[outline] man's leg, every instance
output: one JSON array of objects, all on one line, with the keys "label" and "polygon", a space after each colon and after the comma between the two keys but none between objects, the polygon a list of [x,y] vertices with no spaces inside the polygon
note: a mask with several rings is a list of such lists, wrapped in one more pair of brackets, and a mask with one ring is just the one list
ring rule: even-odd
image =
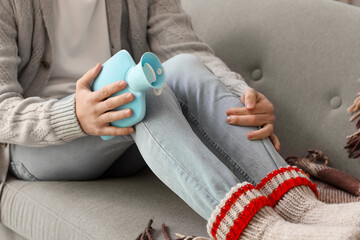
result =
[{"label": "man's leg", "polygon": [[[11,145],[11,156],[10,169],[18,178],[26,180],[90,180],[95,179],[102,175],[134,142],[131,136],[118,136],[108,141],[104,141],[98,136],[88,136],[80,138],[66,144],[43,147],[28,147],[16,145]],[[125,161],[125,159],[120,159],[125,162],[121,165],[123,167],[122,172],[129,174],[129,170],[134,172],[146,165],[142,160],[136,159],[136,161]]]},{"label": "man's leg", "polygon": [[[212,220],[216,220],[221,218],[216,217],[217,211],[215,206],[223,206],[227,212],[220,211],[220,215],[227,214],[223,223],[227,225],[228,217],[235,217],[234,227],[244,229],[248,223],[253,227],[246,230],[250,235],[254,230],[261,229],[263,233],[273,232],[274,228],[270,223],[261,228],[261,222],[255,221],[248,218],[249,222],[236,222],[243,216],[234,214],[242,212],[247,216],[248,213],[252,215],[260,220],[265,218],[262,214],[254,214],[262,207],[268,203],[263,202],[257,205],[258,201],[264,200],[260,193],[254,193],[251,186],[245,187],[246,183],[238,184],[239,180],[202,142],[192,130],[186,119],[182,114],[176,98],[172,91],[167,86],[161,95],[157,97],[149,91],[147,95],[147,114],[143,121],[135,125],[135,132],[132,136],[146,162],[156,175],[171,189],[177,194],[191,207],[200,214],[203,218],[210,219],[212,213],[213,215]],[[276,219],[268,221],[269,223],[280,220],[279,216],[273,212],[268,214],[272,215]],[[233,193],[231,189],[233,186],[237,186],[236,191]],[[287,225],[282,225],[285,231],[288,227]],[[278,239],[273,236],[265,239]],[[120,141],[119,145],[123,146],[124,141]],[[235,211],[230,213],[228,207]],[[308,228],[303,232],[311,232]],[[253,211],[252,207],[256,207],[255,212]],[[213,221],[209,221],[210,226]],[[232,232],[232,228],[228,230]],[[314,230],[318,231],[318,227]]]},{"label": "man's leg", "polygon": [[171,59],[164,64],[167,76],[167,83],[174,92],[179,101],[185,116],[196,133],[215,155],[241,180],[245,180],[250,182],[256,184],[271,171],[287,165],[283,159],[277,152],[268,137],[267,139],[251,141],[247,139],[247,132],[259,129],[256,127],[246,127],[230,125],[226,121],[227,116],[226,111],[228,108],[243,107],[243,105],[238,97],[228,91],[224,85],[218,79],[197,57],[189,54],[181,54]]},{"label": "man's leg", "polygon": [[142,122],[135,125],[135,133],[132,135],[145,161],[152,171],[172,190],[179,196],[193,209],[204,218],[208,220],[215,207],[232,187],[236,185],[239,181],[235,175],[205,146],[193,131],[182,113],[176,97],[169,87],[165,87],[162,94],[156,97],[152,91],[147,91],[147,104],[146,115]]},{"label": "man's leg", "polygon": [[[236,240],[241,239],[326,239],[337,239],[340,235],[346,239],[354,239],[353,236],[358,236],[360,231],[354,227],[340,227],[297,225],[286,222],[268,205],[268,199],[263,195],[252,185],[246,182],[240,183],[233,173],[206,147],[192,130],[184,116],[172,91],[167,86],[158,98],[149,90],[147,97],[147,114],[143,121],[136,125],[136,129],[133,137],[149,167],[163,182],[204,218],[209,220],[207,225],[209,234],[219,240],[226,239]],[[167,71],[167,79],[172,77],[171,73]],[[164,67],[168,67],[167,62]],[[241,178],[245,177],[239,174]]]},{"label": "man's leg", "polygon": [[[131,136],[119,136],[105,142],[98,136],[89,136],[75,140],[66,144],[37,148],[12,145],[11,149],[12,165],[13,172],[20,178],[28,180],[84,180],[95,179],[101,175],[115,162],[119,160],[124,160],[124,167],[129,168],[133,163],[134,159],[119,158],[130,145],[135,141],[145,161],[157,176],[189,205],[203,217],[208,220],[215,207],[232,187],[238,183],[236,176],[206,147],[192,130],[187,121],[182,114],[181,109],[173,92],[167,87],[160,96],[155,96],[151,90],[147,94],[147,114],[143,121],[135,125],[135,133]],[[145,162],[134,163],[141,168]]]},{"label": "man's leg", "polygon": [[258,129],[254,127],[243,127],[230,125],[226,121],[226,109],[234,107],[244,107],[238,97],[228,92],[224,85],[212,74],[198,58],[188,54],[184,54],[173,58],[164,65],[169,77],[167,78],[169,86],[173,89],[182,107],[185,116],[203,141],[232,171],[240,180],[244,177],[246,181],[252,182],[271,202],[277,212],[287,220],[296,223],[346,225],[360,226],[360,203],[355,203],[332,205],[321,203],[316,196],[317,192],[316,187],[303,172],[296,168],[290,167],[277,152],[268,138],[261,140],[251,141],[246,138],[247,132]]}]

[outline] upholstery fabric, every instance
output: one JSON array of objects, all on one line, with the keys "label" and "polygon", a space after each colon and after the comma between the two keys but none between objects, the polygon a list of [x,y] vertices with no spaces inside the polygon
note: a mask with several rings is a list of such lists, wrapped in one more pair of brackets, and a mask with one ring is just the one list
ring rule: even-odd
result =
[{"label": "upholstery fabric", "polygon": [[77,182],[29,182],[12,179],[5,185],[1,207],[1,215],[2,223],[28,239],[41,240],[53,240],[62,239],[66,240],[95,239],[104,240],[135,239],[145,228],[150,218],[154,219],[154,237],[161,236],[161,224],[166,223],[173,238],[175,232],[197,235],[206,235],[206,221],[198,215],[151,173],[149,169],[145,170],[129,178],[107,179],[97,181]]},{"label": "upholstery fabric", "polygon": [[200,0],[183,0],[184,9],[191,15],[194,28],[201,38],[213,48],[216,55],[225,61],[232,70],[240,73],[251,87],[265,94],[274,103],[276,120],[275,132],[279,137],[281,144],[281,154],[284,158],[289,155],[304,155],[309,148],[322,150],[329,158],[330,166],[340,169],[360,178],[360,159],[348,159],[345,147],[347,141],[346,136],[356,131],[355,123],[349,123],[350,114],[345,110],[351,105],[360,89],[360,53],[359,49],[360,39],[360,8],[330,0],[268,0],[246,1],[229,0],[225,1],[213,0],[204,1]]},{"label": "upholstery fabric", "polygon": [[0,222],[0,239],[5,240],[26,240],[25,238],[13,231],[8,228],[2,224]]}]

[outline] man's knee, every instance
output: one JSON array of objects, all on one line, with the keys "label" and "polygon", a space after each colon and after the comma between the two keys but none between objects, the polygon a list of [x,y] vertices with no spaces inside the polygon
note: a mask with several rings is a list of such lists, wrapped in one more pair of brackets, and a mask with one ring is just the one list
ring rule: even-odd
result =
[{"label": "man's knee", "polygon": [[178,69],[187,70],[198,67],[198,66],[202,65],[202,63],[200,59],[196,56],[192,54],[186,53],[181,53],[183,54],[179,54],[171,58],[164,63],[164,66],[173,69]]},{"label": "man's knee", "polygon": [[200,87],[210,81],[214,80],[215,76],[209,70],[202,62],[199,58],[191,54],[179,54],[170,59],[164,63],[164,66],[166,74],[166,80],[171,89],[175,92],[184,91],[190,90],[197,87]]}]

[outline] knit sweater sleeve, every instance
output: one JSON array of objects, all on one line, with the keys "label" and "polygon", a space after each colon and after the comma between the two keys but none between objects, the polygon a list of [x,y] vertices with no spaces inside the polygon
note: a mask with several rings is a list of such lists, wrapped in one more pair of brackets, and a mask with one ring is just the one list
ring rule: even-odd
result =
[{"label": "knit sweater sleeve", "polygon": [[241,75],[230,70],[222,60],[215,56],[213,50],[199,38],[193,30],[190,18],[184,11],[179,0],[151,0],[150,2],[148,24],[148,39],[151,49],[161,60],[165,60],[175,55],[182,53],[190,53],[200,58],[205,65],[218,77],[231,92],[239,96],[241,96],[244,90],[249,87],[241,76]]},{"label": "knit sweater sleeve", "polygon": [[20,58],[18,57],[17,32],[16,22],[10,4],[5,1],[0,1],[0,100],[0,142],[24,145],[29,146],[41,146],[57,144],[61,144],[85,135],[78,122],[75,113],[75,101],[73,95],[61,100],[45,100],[39,97],[29,97],[24,99],[23,94],[23,90],[18,81],[18,66],[20,62]]}]

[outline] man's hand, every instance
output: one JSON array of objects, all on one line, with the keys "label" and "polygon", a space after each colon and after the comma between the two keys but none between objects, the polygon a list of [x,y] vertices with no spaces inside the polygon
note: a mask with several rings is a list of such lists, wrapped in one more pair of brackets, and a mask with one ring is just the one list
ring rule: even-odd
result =
[{"label": "man's hand", "polygon": [[280,149],[280,144],[279,140],[275,134],[273,134],[275,117],[274,114],[274,108],[271,102],[262,94],[251,88],[246,89],[241,97],[241,101],[245,107],[235,108],[231,108],[226,111],[227,116],[227,121],[229,124],[243,126],[262,126],[262,128],[258,130],[249,132],[247,135],[248,139],[252,140],[263,139],[269,137],[277,151],[281,150]]},{"label": "man's hand", "polygon": [[109,123],[125,118],[132,116],[132,109],[126,109],[118,111],[109,111],[115,108],[130,102],[134,99],[134,95],[131,93],[122,94],[117,96],[111,97],[110,96],[126,87],[126,81],[119,81],[105,86],[99,90],[94,92],[91,91],[90,86],[91,82],[97,77],[101,70],[101,65],[97,64],[94,68],[90,70],[81,78],[77,82],[75,99],[76,115],[83,131],[90,135],[110,135],[114,136],[121,135],[128,135],[134,132],[133,127],[123,128],[112,126]]}]

